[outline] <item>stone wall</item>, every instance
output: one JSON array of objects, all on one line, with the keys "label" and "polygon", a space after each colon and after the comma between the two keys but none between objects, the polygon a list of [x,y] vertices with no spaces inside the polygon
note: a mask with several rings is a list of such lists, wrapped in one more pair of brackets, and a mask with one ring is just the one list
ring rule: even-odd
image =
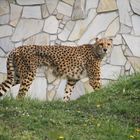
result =
[{"label": "stone wall", "polygon": [[[105,86],[109,81],[113,81],[117,79],[119,75],[130,74],[136,71],[140,70],[140,4],[140,0],[0,0],[0,83],[6,78],[6,59],[8,54],[12,49],[21,45],[30,44],[35,44],[44,45],[48,44],[55,45],[53,44],[72,45],[78,45],[86,43],[93,43],[96,36],[97,37],[109,37],[113,38],[114,42],[114,46],[111,53],[105,58],[102,64],[102,82]],[[48,100],[57,99],[63,97],[64,88],[66,81],[60,79],[55,81],[55,77],[51,76],[46,69],[47,68],[43,68],[38,70],[37,76],[32,85],[29,92],[29,96],[43,100]],[[72,99],[75,99],[81,95],[85,94],[83,84],[85,85],[87,91],[91,91],[91,88],[88,84],[88,79],[86,78],[81,80],[83,82],[78,82],[74,90],[74,94],[72,95]],[[10,92],[12,96],[16,96],[18,89],[18,85],[17,87],[12,88]],[[45,77],[46,74],[49,78],[47,81]]]}]

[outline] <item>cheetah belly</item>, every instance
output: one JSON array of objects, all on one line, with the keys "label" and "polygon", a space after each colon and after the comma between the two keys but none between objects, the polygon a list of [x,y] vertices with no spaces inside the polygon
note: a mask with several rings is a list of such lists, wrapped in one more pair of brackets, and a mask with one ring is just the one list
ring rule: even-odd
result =
[{"label": "cheetah belly", "polygon": [[69,77],[71,79],[79,80],[83,78],[87,77],[87,74],[86,70],[84,70],[80,69],[80,70],[77,68],[76,68],[72,70],[68,73],[63,75],[62,77],[64,78]]}]

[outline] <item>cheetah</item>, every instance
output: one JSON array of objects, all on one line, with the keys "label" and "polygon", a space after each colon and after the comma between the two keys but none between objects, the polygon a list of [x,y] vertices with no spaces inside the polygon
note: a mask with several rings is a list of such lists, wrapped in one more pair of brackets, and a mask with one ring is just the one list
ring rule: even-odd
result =
[{"label": "cheetah", "polygon": [[16,98],[19,99],[24,98],[34,79],[36,74],[37,68],[41,66],[46,66],[52,69],[53,70],[53,74],[57,77],[62,77],[68,80],[65,89],[65,93],[63,99],[65,101],[69,101],[76,82],[80,80],[82,76],[82,74],[86,72],[86,75],[89,79],[89,83],[95,90],[100,88],[101,84],[100,83],[100,68],[101,62],[104,57],[107,53],[108,49],[112,47],[112,39],[103,38],[101,39],[96,38],[95,43],[93,44],[86,44],[73,47],[74,46],[50,45],[43,46],[35,45],[27,45],[18,47],[11,51],[7,59],[7,79],[3,82],[0,85],[0,96],[4,95],[11,87],[17,85],[15,84],[20,84],[20,86],[18,94]]}]

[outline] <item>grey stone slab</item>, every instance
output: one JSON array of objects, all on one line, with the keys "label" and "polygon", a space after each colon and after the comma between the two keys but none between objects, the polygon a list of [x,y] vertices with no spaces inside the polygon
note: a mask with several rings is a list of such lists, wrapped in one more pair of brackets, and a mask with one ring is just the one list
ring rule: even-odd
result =
[{"label": "grey stone slab", "polygon": [[[47,99],[46,96],[47,86],[46,79],[42,77],[36,77],[32,84],[31,85],[31,86],[26,96],[27,97],[31,98],[32,99],[38,99],[44,101]],[[12,95],[15,99],[17,95],[19,90],[19,85],[15,85],[17,86],[12,87],[10,92],[11,92]]]},{"label": "grey stone slab", "polygon": [[50,68],[46,70],[45,73],[47,80],[48,83],[51,84],[57,79],[55,75],[54,77],[53,71],[54,70]]},{"label": "grey stone slab", "polygon": [[124,34],[126,34],[131,33],[132,29],[133,28],[124,24],[122,24],[120,25],[120,29],[119,33]]},{"label": "grey stone slab", "polygon": [[73,5],[75,1],[76,0],[61,0],[64,2],[70,5]]},{"label": "grey stone slab", "polygon": [[75,0],[74,7],[73,6],[72,20],[77,20],[84,19],[86,14],[85,11],[85,7],[86,1],[84,0]]},{"label": "grey stone slab", "polygon": [[110,60],[111,58],[111,62],[109,62],[113,65],[122,65],[122,66],[126,63],[126,59],[123,53],[121,46],[114,46],[112,50],[111,56]]},{"label": "grey stone slab", "polygon": [[20,5],[35,5],[44,4],[46,2],[43,0],[16,0],[16,2]]},{"label": "grey stone slab", "polygon": [[0,57],[2,57],[6,56],[6,55],[1,46],[0,44]]},{"label": "grey stone slab", "polygon": [[68,39],[68,40],[73,41],[80,39],[81,37],[84,33],[93,19],[95,18],[96,14],[96,10],[95,9],[91,9],[88,14],[88,15],[84,20],[80,20],[76,21],[76,23]]},{"label": "grey stone slab", "polygon": [[67,22],[66,26],[65,26],[63,31],[58,35],[58,38],[63,41],[66,41],[68,38],[71,32],[71,31],[73,28],[75,24],[75,22],[74,21],[71,21]]},{"label": "grey stone slab", "polygon": [[12,41],[17,42],[28,38],[29,37],[38,33],[42,30],[43,26],[43,22],[42,20],[30,19],[21,19],[17,25],[14,33],[12,37]]},{"label": "grey stone slab", "polygon": [[91,39],[96,38],[99,33],[105,30],[106,30],[106,29],[111,22],[118,16],[116,12],[112,12],[110,13],[100,14],[95,17],[94,19],[90,24],[87,29],[78,42],[79,46],[81,44],[89,43]]},{"label": "grey stone slab", "polygon": [[94,9],[97,8],[99,1],[100,0],[86,0],[86,15],[87,13],[90,9]]},{"label": "grey stone slab", "polygon": [[98,8],[97,6],[97,11],[98,13],[107,12],[114,11],[118,9],[117,7],[116,0],[100,0],[99,3]]},{"label": "grey stone slab", "polygon": [[129,61],[127,61],[125,65],[125,71],[127,71],[131,69],[131,65]]},{"label": "grey stone slab", "polygon": [[22,17],[27,18],[32,18],[41,19],[41,7],[39,6],[24,6],[22,14]]},{"label": "grey stone slab", "polygon": [[140,57],[128,57],[128,60],[131,64],[134,69],[135,72],[140,72]]},{"label": "grey stone slab", "polygon": [[33,44],[38,45],[48,45],[49,43],[49,35],[46,33],[40,33],[38,34],[30,37],[23,43],[26,45],[35,45]]},{"label": "grey stone slab", "polygon": [[124,50],[124,54],[127,58],[129,56],[133,56],[133,54],[129,47],[128,46],[124,46],[126,47]]},{"label": "grey stone slab", "polygon": [[107,79],[114,80],[118,79],[118,78],[120,75],[121,70],[121,66],[115,66],[108,64],[104,65],[101,67],[101,78],[103,79]]},{"label": "grey stone slab", "polygon": [[9,20],[9,14],[5,14],[7,15],[0,16],[0,24],[8,24]]},{"label": "grey stone slab", "polygon": [[10,4],[11,11],[10,14],[10,25],[15,26],[16,26],[18,22],[21,15],[22,10],[22,6],[19,6],[15,4]]},{"label": "grey stone slab", "polygon": [[134,56],[140,57],[140,44],[139,46],[140,42],[140,37],[139,36],[125,35],[124,33],[123,37],[126,43],[132,52]]},{"label": "grey stone slab", "polygon": [[49,15],[48,8],[47,10],[47,5],[45,4],[41,6],[41,9],[43,18],[47,18]]},{"label": "grey stone slab", "polygon": [[116,45],[121,45],[123,43],[122,40],[122,36],[119,34],[118,33],[114,39],[113,37],[113,44]]},{"label": "grey stone slab", "polygon": [[51,34],[56,34],[57,32],[59,23],[55,16],[51,16],[49,17],[45,20],[45,24],[43,30],[44,31]]},{"label": "grey stone slab", "polygon": [[67,42],[62,42],[61,45],[70,46],[76,46],[78,45],[74,42],[73,42],[65,41]]},{"label": "grey stone slab", "polygon": [[80,81],[78,82],[77,82],[75,86],[72,94],[70,98],[71,100],[75,100],[84,95],[85,93],[85,89],[84,84]]},{"label": "grey stone slab", "polygon": [[11,51],[14,47],[14,45],[11,41],[9,37],[4,38],[0,39],[0,46],[6,53]]},{"label": "grey stone slab", "polygon": [[65,87],[67,81],[65,80],[61,80],[61,81],[58,87],[56,97],[55,95],[55,99],[63,99],[64,95],[64,91]]},{"label": "grey stone slab", "polygon": [[49,13],[52,14],[56,8],[58,4],[59,0],[46,0],[46,3]]},{"label": "grey stone slab", "polygon": [[33,99],[38,99],[44,101],[48,98],[46,98],[47,96],[46,97],[47,93],[47,84],[45,76],[44,78],[42,77],[36,77],[31,86],[28,93],[28,96],[32,98]]},{"label": "grey stone slab", "polygon": [[13,28],[11,26],[7,25],[3,25],[1,26],[0,27],[0,38],[3,37],[11,36],[13,31]]},{"label": "grey stone slab", "polygon": [[140,1],[138,0],[130,0],[131,5],[134,12],[135,13],[139,15],[140,15]]},{"label": "grey stone slab", "polygon": [[7,0],[0,0],[0,16],[6,14],[10,13],[9,12],[9,4]]},{"label": "grey stone slab", "polygon": [[104,36],[108,37],[117,36],[115,35],[119,32],[120,26],[119,21],[119,17],[117,18],[110,24],[105,32]]},{"label": "grey stone slab", "polygon": [[117,0],[117,3],[119,11],[120,22],[123,24],[127,25],[128,26],[132,26],[131,19],[130,14],[129,16],[130,6],[128,0]]},{"label": "grey stone slab", "polygon": [[63,2],[59,1],[57,8],[58,13],[60,13],[69,17],[71,16],[72,12],[72,6],[69,5]]},{"label": "grey stone slab", "polygon": [[22,41],[14,43],[15,47],[16,48],[23,45],[23,42]]},{"label": "grey stone slab", "polygon": [[0,56],[0,73],[7,73],[6,65],[7,59],[8,58],[1,58]]},{"label": "grey stone slab", "polygon": [[135,35],[140,35],[140,16],[136,15],[133,15],[132,17],[132,21],[134,32]]},{"label": "grey stone slab", "polygon": [[12,97],[16,99],[16,97],[18,93],[20,85],[19,84],[15,86],[14,86],[10,89],[10,93]]},{"label": "grey stone slab", "polygon": [[57,39],[57,35],[50,35],[50,39],[51,41],[55,41]]}]

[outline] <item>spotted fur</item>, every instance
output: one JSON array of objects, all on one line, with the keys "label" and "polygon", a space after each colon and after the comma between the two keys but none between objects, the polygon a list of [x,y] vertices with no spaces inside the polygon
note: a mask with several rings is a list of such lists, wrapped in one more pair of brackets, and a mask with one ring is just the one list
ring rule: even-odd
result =
[{"label": "spotted fur", "polygon": [[49,67],[53,70],[53,74],[57,77],[62,77],[67,79],[67,84],[65,90],[64,101],[66,101],[70,100],[70,96],[72,93],[74,86],[81,78],[83,73],[87,73],[86,74],[89,78],[89,82],[93,89],[97,89],[100,88],[100,65],[103,58],[107,52],[108,50],[112,45],[112,41],[113,40],[104,38],[102,39],[96,39],[96,40],[95,44],[87,44],[75,47],[65,46],[60,46],[62,45],[56,46],[43,46],[35,45],[23,46],[16,48],[12,50],[8,57],[7,62],[7,79],[3,82],[0,85],[0,94],[1,96],[5,94],[11,87],[17,84],[20,84],[19,94],[18,92],[17,98],[23,98],[26,94],[35,77],[37,68],[41,66],[45,66]]}]

